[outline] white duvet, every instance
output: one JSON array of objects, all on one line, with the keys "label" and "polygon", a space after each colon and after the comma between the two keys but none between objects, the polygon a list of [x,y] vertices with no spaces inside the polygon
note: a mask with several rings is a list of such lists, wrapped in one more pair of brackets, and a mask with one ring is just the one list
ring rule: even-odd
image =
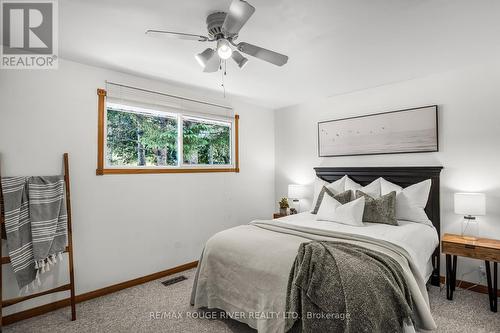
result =
[{"label": "white duvet", "polygon": [[360,227],[326,221],[320,221],[316,220],[316,215],[306,212],[298,214],[290,215],[277,220],[294,225],[324,230],[356,234],[371,237],[390,242],[403,248],[409,253],[418,269],[423,279],[427,281],[431,275],[433,270],[431,256],[434,251],[439,244],[439,238],[436,230],[433,226],[425,224],[406,221],[398,221],[399,226],[375,223],[364,223],[364,226]]}]

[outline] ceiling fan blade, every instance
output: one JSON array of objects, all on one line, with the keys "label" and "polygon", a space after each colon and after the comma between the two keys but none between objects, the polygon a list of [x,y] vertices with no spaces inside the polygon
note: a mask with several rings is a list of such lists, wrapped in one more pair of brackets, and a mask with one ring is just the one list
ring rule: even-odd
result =
[{"label": "ceiling fan blade", "polygon": [[208,41],[209,39],[208,37],[199,35],[184,33],[168,31],[156,30],[152,30],[150,29],[146,31],[147,36],[158,37],[176,37],[180,39],[188,40],[203,41]]},{"label": "ceiling fan blade", "polygon": [[255,11],[254,7],[245,1],[241,0],[233,0],[231,4],[222,27],[222,30],[226,37],[231,37],[237,35],[244,24],[245,24]]},{"label": "ceiling fan blade", "polygon": [[266,49],[247,43],[243,42],[236,45],[239,51],[252,56],[279,66],[282,66],[288,62],[288,56]]},{"label": "ceiling fan blade", "polygon": [[207,61],[204,69],[203,72],[207,72],[209,73],[218,71],[220,66],[220,58],[217,53],[218,52],[213,52],[212,56]]}]

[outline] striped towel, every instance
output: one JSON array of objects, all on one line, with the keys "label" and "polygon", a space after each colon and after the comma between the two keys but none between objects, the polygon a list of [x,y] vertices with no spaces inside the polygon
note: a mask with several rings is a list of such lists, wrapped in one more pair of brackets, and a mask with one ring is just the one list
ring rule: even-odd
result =
[{"label": "striped towel", "polygon": [[5,225],[8,251],[19,288],[27,287],[36,280],[40,283],[39,274],[49,270],[49,265],[57,262],[56,255],[62,258],[61,253],[65,250],[67,239],[67,216],[64,195],[64,181],[62,176],[49,176],[47,177],[7,177],[1,179],[4,199]]},{"label": "striped towel", "polygon": [[26,286],[36,278],[36,271],[34,259],[29,211],[28,188],[27,177],[7,177],[2,179],[2,189],[4,201],[5,226],[7,238],[7,246],[13,269],[20,289]]},{"label": "striped towel", "polygon": [[36,267],[42,274],[45,271],[46,263],[53,264],[57,262],[57,254],[61,259],[67,243],[67,217],[66,204],[64,198],[64,180],[62,176],[46,176],[44,177],[30,177],[28,181],[29,207],[34,258]]}]

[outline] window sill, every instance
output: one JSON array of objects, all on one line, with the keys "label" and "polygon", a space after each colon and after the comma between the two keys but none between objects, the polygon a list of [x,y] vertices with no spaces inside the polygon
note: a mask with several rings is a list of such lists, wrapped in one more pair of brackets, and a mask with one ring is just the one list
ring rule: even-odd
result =
[{"label": "window sill", "polygon": [[106,168],[104,169],[96,169],[96,175],[125,174],[151,174],[182,173],[207,173],[228,172],[232,172],[239,173],[239,168],[163,168],[138,168],[134,169],[130,168]]}]

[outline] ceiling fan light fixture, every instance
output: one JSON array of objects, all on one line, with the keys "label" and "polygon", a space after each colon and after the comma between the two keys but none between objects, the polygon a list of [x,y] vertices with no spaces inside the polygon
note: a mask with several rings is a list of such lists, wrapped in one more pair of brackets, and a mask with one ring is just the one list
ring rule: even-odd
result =
[{"label": "ceiling fan light fixture", "polygon": [[230,46],[228,41],[225,39],[219,39],[217,42],[217,52],[220,58],[224,60],[229,59],[231,56],[233,52]]},{"label": "ceiling fan light fixture", "polygon": [[205,68],[208,62],[211,58],[213,55],[215,51],[211,48],[207,48],[207,49],[200,53],[195,55],[195,58],[202,68]]},{"label": "ceiling fan light fixture", "polygon": [[247,64],[248,60],[247,58],[243,57],[241,53],[237,51],[233,51],[232,56],[231,56],[241,70],[246,64]]},{"label": "ceiling fan light fixture", "polygon": [[284,66],[288,61],[288,56],[245,42],[238,42],[236,45],[235,41],[239,36],[240,31],[254,13],[256,9],[245,0],[226,0],[231,2],[228,11],[220,11],[209,14],[206,19],[208,35],[193,34],[189,32],[182,32],[162,30],[157,30],[147,29],[146,34],[151,36],[174,37],[184,40],[189,40],[201,42],[217,43],[216,47],[211,47],[200,53],[195,55],[195,58],[202,68],[204,73],[214,73],[222,69],[222,62],[232,58],[239,67],[243,68],[249,60],[244,56],[250,56],[259,59],[277,66]]}]

